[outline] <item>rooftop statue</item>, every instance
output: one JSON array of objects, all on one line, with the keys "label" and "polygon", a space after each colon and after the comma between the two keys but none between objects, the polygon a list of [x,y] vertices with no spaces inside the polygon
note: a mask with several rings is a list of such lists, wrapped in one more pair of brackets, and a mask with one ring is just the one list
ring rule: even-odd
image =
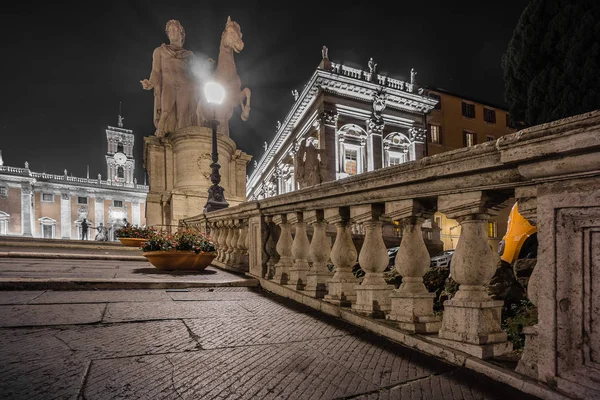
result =
[{"label": "rooftop statue", "polygon": [[[220,83],[225,88],[226,96],[224,103],[220,108],[217,119],[226,127],[228,127],[228,122],[233,113],[233,108],[239,105],[242,109],[241,118],[244,122],[249,118],[251,91],[247,88],[241,89],[241,82],[234,61],[234,52],[238,53],[242,51],[244,47],[240,25],[229,17],[221,38],[219,54],[217,66],[214,75],[214,80]],[[228,128],[226,128],[224,133],[228,135]]]},{"label": "rooftop statue", "polygon": [[180,128],[199,124],[197,111],[199,87],[192,72],[192,68],[194,61],[194,53],[183,48],[185,37],[185,30],[177,20],[169,20],[165,30],[171,44],[163,44],[154,50],[150,78],[140,81],[145,90],[154,90],[154,124],[156,128],[155,135],[161,137]]}]

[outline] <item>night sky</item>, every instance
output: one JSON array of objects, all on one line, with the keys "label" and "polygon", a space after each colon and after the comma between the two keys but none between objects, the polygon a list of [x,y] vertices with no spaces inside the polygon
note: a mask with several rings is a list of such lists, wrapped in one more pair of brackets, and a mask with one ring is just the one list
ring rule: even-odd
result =
[{"label": "night sky", "polygon": [[198,58],[217,58],[220,39],[228,15],[241,25],[245,49],[234,57],[242,83],[252,90],[252,108],[249,121],[242,123],[238,106],[230,123],[231,136],[239,148],[259,159],[263,152],[262,144],[274,138],[276,121],[283,120],[293,101],[291,89],[300,91],[320,62],[322,45],[328,46],[330,60],[366,70],[369,58],[373,57],[381,74],[408,80],[410,68],[416,68],[418,85],[434,86],[504,107],[502,70],[499,62],[527,1],[482,2],[478,1],[430,1],[360,2],[361,6],[352,6],[350,1],[288,2],[172,0],[153,2],[125,0],[97,2],[20,2],[2,10],[0,28],[3,40],[0,68],[2,79],[2,106],[0,110],[0,145],[5,165],[22,167],[26,160],[33,171],[61,174],[66,167],[73,176],[85,177],[88,164],[91,178],[100,173],[106,180],[106,147],[105,130],[108,125],[116,126],[121,101],[125,128],[134,130],[137,181],[143,183],[143,137],[153,134],[153,93],[142,89],[140,80],[149,77],[153,49],[168,41],[164,31],[168,19],[178,19],[186,30],[185,48],[193,51]]}]

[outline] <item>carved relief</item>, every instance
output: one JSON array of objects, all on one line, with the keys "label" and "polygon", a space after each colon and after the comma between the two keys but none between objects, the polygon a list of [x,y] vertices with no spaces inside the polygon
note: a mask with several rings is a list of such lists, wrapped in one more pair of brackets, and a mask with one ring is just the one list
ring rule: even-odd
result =
[{"label": "carved relief", "polygon": [[212,158],[211,154],[207,153],[204,153],[199,156],[196,162],[196,163],[201,174],[208,182],[210,179],[211,171],[212,171],[210,166],[212,163]]},{"label": "carved relief", "polygon": [[295,176],[295,180],[301,189],[319,184],[324,181],[327,170],[327,157],[324,151],[315,148],[312,140],[302,140],[300,148],[296,158],[295,156],[295,166],[294,170]]},{"label": "carved relief", "polygon": [[70,198],[70,194],[68,193],[61,193],[61,199],[64,200],[69,200]]},{"label": "carved relief", "polygon": [[333,110],[323,110],[321,114],[321,118],[323,123],[327,125],[331,125],[335,126],[337,125],[338,115],[337,111]]}]

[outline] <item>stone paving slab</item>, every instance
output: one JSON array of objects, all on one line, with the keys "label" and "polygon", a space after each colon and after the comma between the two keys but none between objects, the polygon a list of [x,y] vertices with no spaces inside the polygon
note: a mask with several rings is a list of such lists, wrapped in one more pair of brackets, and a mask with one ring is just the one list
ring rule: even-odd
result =
[{"label": "stone paving slab", "polygon": [[259,315],[245,316],[234,319],[227,318],[199,319],[185,320],[186,324],[195,335],[204,349],[271,344],[312,340],[362,333],[364,331],[333,319],[325,321],[321,315],[296,313],[286,313],[288,314]]},{"label": "stone paving slab", "polygon": [[19,304],[27,303],[35,299],[44,293],[44,291],[4,291],[0,297],[0,305]]},{"label": "stone paving slab", "polygon": [[87,324],[100,322],[106,307],[105,304],[54,304],[52,305],[6,305],[0,306],[0,327],[40,326]]},{"label": "stone paving slab", "polygon": [[200,301],[241,300],[261,299],[264,296],[256,292],[251,292],[247,291],[241,292],[238,291],[234,292],[209,292],[188,291],[184,292],[168,292],[168,296],[175,301]]},{"label": "stone paving slab", "polygon": [[247,316],[251,314],[234,301],[206,302],[199,301],[179,302],[168,302],[119,303],[109,303],[102,322],[109,323],[129,321],[152,320],[210,318],[214,318],[226,316],[233,318],[238,318],[245,315]]},{"label": "stone paving slab", "polygon": [[[68,358],[72,356],[73,352],[66,343],[55,336],[60,330],[56,328],[49,328],[43,327],[39,328],[0,329],[0,359],[4,362],[11,362],[50,359]],[[22,372],[26,373],[26,369]]]},{"label": "stone paving slab", "polygon": [[153,290],[97,290],[91,291],[87,290],[75,291],[55,291],[35,292],[41,294],[28,302],[29,304],[80,303],[127,302],[155,302],[172,300],[165,290],[157,289]]}]

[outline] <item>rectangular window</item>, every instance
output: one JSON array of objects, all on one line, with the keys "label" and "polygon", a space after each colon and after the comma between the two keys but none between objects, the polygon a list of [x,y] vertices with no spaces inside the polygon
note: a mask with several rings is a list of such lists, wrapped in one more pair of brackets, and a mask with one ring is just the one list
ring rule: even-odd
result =
[{"label": "rectangular window", "polygon": [[0,235],[8,235],[8,219],[0,219]]},{"label": "rectangular window", "polygon": [[441,110],[441,96],[438,95],[433,93],[430,93],[429,96],[430,97],[438,101],[438,102],[434,108],[434,109],[439,110]]},{"label": "rectangular window", "polygon": [[486,142],[492,142],[496,141],[496,138],[495,137],[490,135],[486,135]]},{"label": "rectangular window", "polygon": [[293,183],[292,178],[288,178],[290,179],[285,180],[285,185],[284,183],[285,189],[285,193],[288,193],[293,191]]},{"label": "rectangular window", "polygon": [[442,229],[442,218],[440,217],[435,217],[435,220],[436,226],[437,224],[439,228]]},{"label": "rectangular window", "polygon": [[118,208],[122,208],[123,206],[123,201],[119,200],[114,200],[113,202],[113,206]]},{"label": "rectangular window", "polygon": [[467,147],[474,146],[476,143],[476,134],[473,132],[463,131],[463,143],[465,147]]},{"label": "rectangular window", "polygon": [[497,226],[496,221],[488,221],[488,237],[492,238],[496,238],[497,236]]},{"label": "rectangular window", "polygon": [[42,201],[45,202],[54,202],[54,194],[52,193],[42,193]]},{"label": "rectangular window", "polygon": [[390,156],[389,161],[389,165],[391,166],[398,165],[402,163],[401,158],[396,156]]},{"label": "rectangular window", "polygon": [[476,105],[463,102],[462,103],[462,115],[468,118],[475,118],[475,106]]},{"label": "rectangular window", "polygon": [[345,170],[347,174],[352,175],[356,175],[357,173],[357,151],[355,150],[346,150],[345,153]]},{"label": "rectangular window", "polygon": [[7,197],[8,195],[8,188],[6,187],[0,186],[0,197]]},{"label": "rectangular window", "polygon": [[484,108],[484,121],[486,122],[495,124],[496,122],[496,114],[495,110]]},{"label": "rectangular window", "polygon": [[88,198],[86,197],[78,197],[77,203],[80,204],[88,204]]},{"label": "rectangular window", "polygon": [[509,114],[507,113],[505,116],[506,120],[506,124],[507,128],[514,128],[513,123],[512,125],[512,121]]},{"label": "rectangular window", "polygon": [[435,143],[437,144],[441,143],[441,127],[437,125],[430,125],[430,131],[431,143]]}]

